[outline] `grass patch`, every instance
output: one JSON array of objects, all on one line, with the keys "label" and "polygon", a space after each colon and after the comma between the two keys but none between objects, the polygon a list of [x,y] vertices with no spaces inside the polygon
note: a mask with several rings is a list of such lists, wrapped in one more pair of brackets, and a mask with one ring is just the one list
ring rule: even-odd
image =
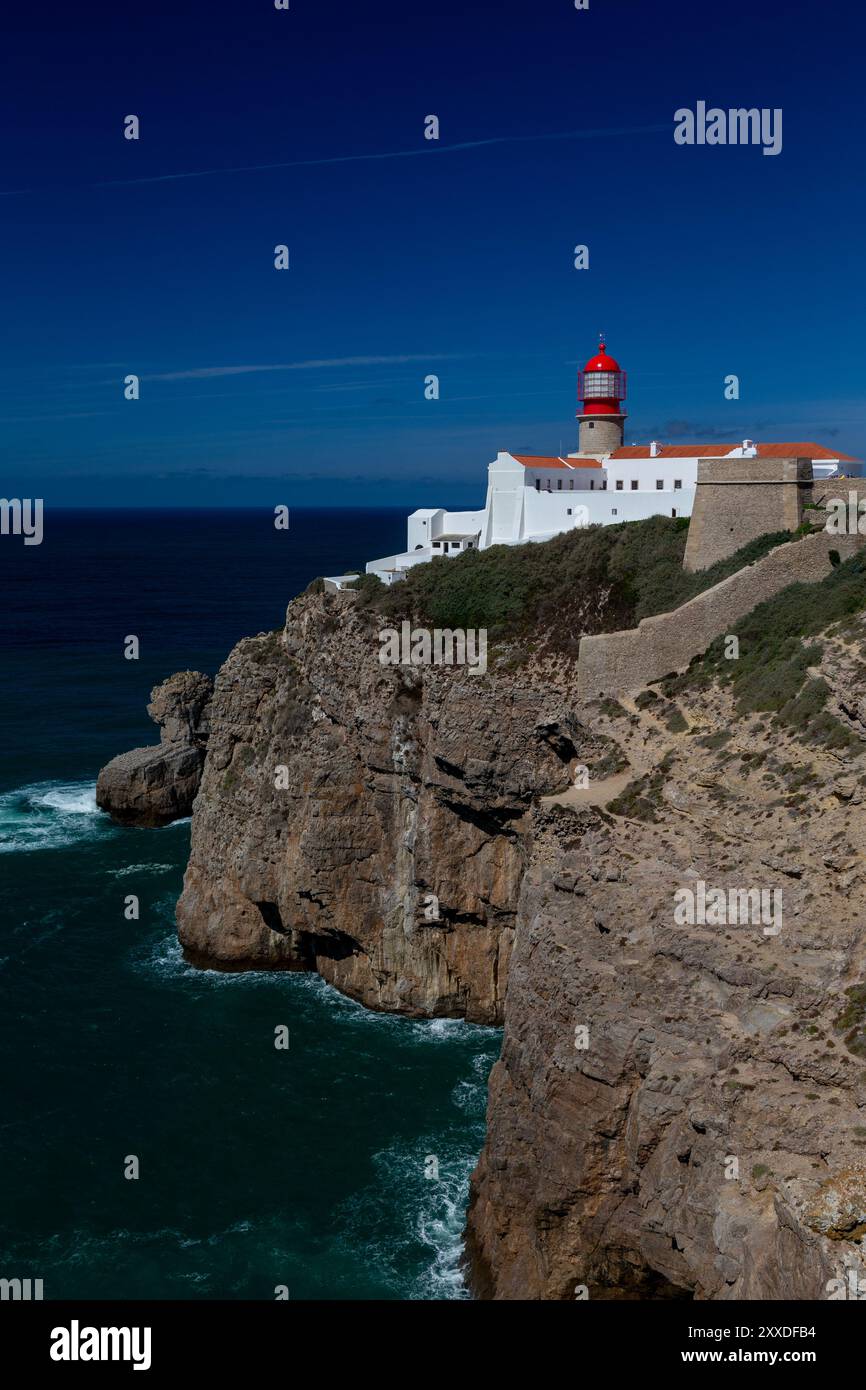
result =
[{"label": "grass patch", "polygon": [[703,747],[710,750],[717,750],[723,747],[730,739],[732,735],[731,730],[719,730],[710,734],[702,736],[698,738],[698,743]]},{"label": "grass patch", "polygon": [[657,821],[662,802],[662,793],[673,759],[669,752],[652,772],[636,779],[628,784],[619,796],[610,802],[607,809],[611,814],[628,818],[651,822]]},{"label": "grass patch", "polygon": [[866,983],[847,988],[845,992],[848,1002],[833,1022],[836,1030],[845,1034],[844,1041],[850,1052],[860,1057],[866,1057]]},{"label": "grass patch", "polygon": [[593,757],[591,765],[593,778],[598,780],[613,776],[625,770],[629,764],[622,750],[616,742],[604,736],[596,735],[597,741],[600,747],[599,756]]},{"label": "grass patch", "polygon": [[633,718],[621,703],[608,697],[604,697],[598,703],[599,711],[605,716],[612,719],[619,718]]},{"label": "grass patch", "polygon": [[795,583],[757,607],[731,629],[739,640],[739,659],[727,660],[724,653],[727,634],[716,639],[703,656],[695,659],[686,672],[663,683],[664,693],[669,697],[688,689],[698,690],[717,680],[731,687],[737,715],[744,716],[759,712],[773,714],[775,727],[786,726],[811,742],[834,748],[862,747],[861,739],[825,709],[830,691],[823,678],[810,676],[808,668],[820,664],[822,644],[809,640],[833,624],[847,625],[866,608],[866,555],[860,553],[833,569],[832,573],[817,584]]},{"label": "grass patch", "polygon": [[678,706],[672,703],[668,705],[663,714],[664,721],[667,728],[670,732],[677,733],[685,732],[688,728],[688,723]]}]

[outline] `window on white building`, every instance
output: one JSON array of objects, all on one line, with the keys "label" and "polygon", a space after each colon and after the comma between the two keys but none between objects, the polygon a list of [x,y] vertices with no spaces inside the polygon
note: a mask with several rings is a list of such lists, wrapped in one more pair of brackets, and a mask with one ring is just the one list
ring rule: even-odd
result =
[{"label": "window on white building", "polygon": [[535,482],[535,487],[536,491],[540,491],[540,479],[536,479]]},{"label": "window on white building", "polygon": [[594,479],[590,479],[590,490],[594,490],[595,484],[595,483]]},{"label": "window on white building", "polygon": [[656,480],[656,490],[663,490],[663,480]]},{"label": "window on white building", "polygon": [[631,480],[630,486],[632,490],[638,490],[638,480]]},{"label": "window on white building", "polygon": [[677,514],[677,510],[674,508],[671,513],[672,517],[676,518]]},{"label": "window on white building", "polygon": [[678,490],[682,488],[682,480],[674,480],[674,490]]},{"label": "window on white building", "polygon": [[617,479],[615,485],[617,490],[623,490],[624,484],[622,479]]},{"label": "window on white building", "polygon": [[614,507],[614,508],[611,509],[611,515],[615,515],[614,516],[618,514],[618,509]]},{"label": "window on white building", "polygon": [[558,478],[557,483],[557,490],[561,490],[562,488],[562,480]]}]

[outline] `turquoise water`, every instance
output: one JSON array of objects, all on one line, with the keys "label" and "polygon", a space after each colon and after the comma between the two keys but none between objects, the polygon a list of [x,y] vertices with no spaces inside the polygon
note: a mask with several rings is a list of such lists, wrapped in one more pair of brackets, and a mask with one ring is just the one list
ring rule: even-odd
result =
[{"label": "turquoise water", "polygon": [[[152,736],[142,709],[151,684],[179,666],[215,667],[237,636],[278,624],[285,601],[313,573],[337,569],[297,543],[288,567],[284,551],[269,551],[254,514],[234,515],[234,542],[251,568],[242,602],[232,599],[236,573],[218,562],[227,518],[199,514],[191,553],[187,516],[172,547],[172,526],[160,522],[160,580],[143,596],[141,572],[155,542],[153,519],[141,520],[106,585],[99,562],[100,519],[67,517],[56,527],[53,553],[24,562],[3,550],[5,608],[0,705],[5,737],[0,786],[0,1056],[5,1074],[0,1132],[0,1275],[43,1278],[46,1298],[273,1298],[276,1286],[288,1286],[290,1298],[466,1298],[458,1264],[468,1180],[482,1142],[487,1075],[501,1045],[499,1032],[449,1020],[415,1022],[369,1013],[309,975],[202,972],[183,961],[172,920],[188,851],[189,823],[153,830],[119,830],[94,808],[95,773],[105,757]],[[159,630],[138,665],[117,658],[118,635]],[[396,522],[389,514],[368,514],[370,554],[386,553]],[[140,898],[140,920],[125,920],[124,900],[132,892]],[[289,1050],[273,1047],[278,1026],[289,1028]],[[141,1176],[128,1181],[123,1167],[134,1154]],[[173,612],[168,595],[184,592],[183,613]]]}]

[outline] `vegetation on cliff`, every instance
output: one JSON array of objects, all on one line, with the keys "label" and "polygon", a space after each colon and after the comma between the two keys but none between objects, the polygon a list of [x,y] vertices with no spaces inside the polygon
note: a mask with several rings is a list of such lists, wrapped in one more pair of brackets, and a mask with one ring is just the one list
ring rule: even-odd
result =
[{"label": "vegetation on cliff", "polygon": [[363,575],[357,583],[360,604],[394,623],[407,619],[435,627],[487,629],[490,641],[531,642],[542,634],[547,648],[575,656],[582,635],[634,626],[644,617],[673,609],[791,538],[786,532],[760,538],[706,571],[690,575],[682,570],[688,521],[657,516],[645,521],[576,529],[545,542],[468,551],[454,558],[438,558],[410,569],[404,582],[386,588],[373,576]]},{"label": "vegetation on cliff", "polygon": [[862,617],[866,604],[866,554],[859,552],[817,583],[794,583],[750,612],[730,629],[740,645],[737,660],[726,658],[727,635],[716,639],[702,657],[696,658],[686,672],[662,682],[664,693],[670,696],[687,689],[699,689],[717,680],[731,686],[737,714],[770,713],[776,720],[812,741],[832,747],[860,746],[862,740],[826,708],[831,690],[822,676],[815,673],[822,660],[824,645],[818,635],[863,643]]}]

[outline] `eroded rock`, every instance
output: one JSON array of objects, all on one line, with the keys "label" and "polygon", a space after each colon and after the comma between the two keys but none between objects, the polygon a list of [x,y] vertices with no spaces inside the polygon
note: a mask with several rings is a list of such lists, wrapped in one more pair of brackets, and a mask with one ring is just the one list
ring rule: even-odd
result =
[{"label": "eroded rock", "polygon": [[478,677],[461,668],[404,668],[380,664],[379,619],[360,608],[325,596],[304,596],[290,605],[285,633],[245,640],[232,652],[216,678],[206,765],[193,820],[191,857],[178,910],[179,938],[194,961],[226,968],[252,966],[315,970],[336,987],[372,1008],[419,1016],[462,1016],[476,1022],[500,1023],[529,816],[534,796],[567,786],[576,743],[591,751],[594,739],[574,717],[567,672],[558,681],[527,670]]},{"label": "eroded rock", "polygon": [[200,783],[208,731],[208,713],[213,684],[211,678],[199,672],[185,671],[175,674],[152,691],[148,713],[160,725],[161,741],[159,745],[134,749],[111,760],[99,773],[96,795],[97,805],[121,825],[160,826],[190,815]]},{"label": "eroded rock", "polygon": [[[502,1055],[491,1074],[486,1145],[473,1178],[466,1246],[475,1293],[499,1299],[569,1300],[585,1285],[591,1298],[825,1299],[866,1278],[866,1079],[859,1042],[866,948],[860,903],[841,870],[866,861],[866,819],[835,796],[839,762],[832,750],[806,747],[777,727],[770,742],[755,723],[735,720],[728,694],[701,693],[686,713],[730,734],[720,753],[687,736],[649,738],[650,711],[637,722],[580,710],[581,718],[612,733],[643,777],[663,768],[662,794],[648,806],[636,795],[620,798],[621,811],[551,806],[535,812],[511,955]],[[769,886],[781,893],[781,931],[769,935],[760,923],[678,925],[674,915],[674,891],[699,880],[722,887]],[[862,781],[864,754],[849,754],[849,776]],[[572,878],[587,889],[583,899],[564,890]],[[679,811],[678,789],[689,792],[688,814]]]}]

